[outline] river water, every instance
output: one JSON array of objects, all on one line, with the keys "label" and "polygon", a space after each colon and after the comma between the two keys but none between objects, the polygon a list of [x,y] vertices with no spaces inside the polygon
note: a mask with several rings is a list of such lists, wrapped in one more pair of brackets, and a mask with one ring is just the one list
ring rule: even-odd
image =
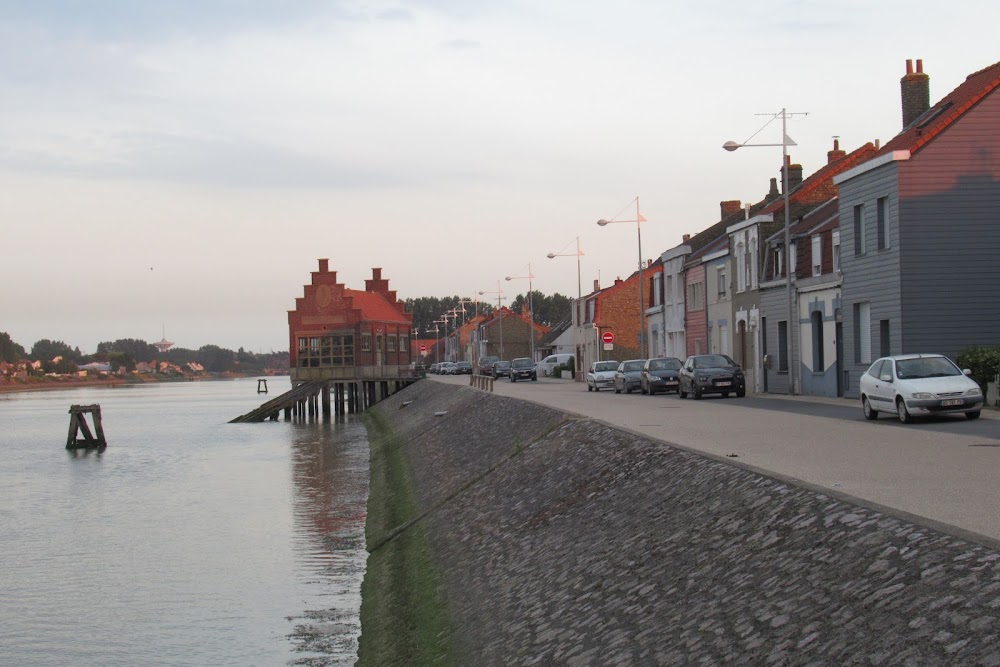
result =
[{"label": "river water", "polygon": [[[333,424],[278,422],[228,425],[227,421],[256,407],[267,397],[256,393],[255,379],[2,394],[0,400],[0,665],[346,665],[355,662],[359,632],[360,584],[365,569],[364,526],[368,487],[368,444],[363,426],[351,417]],[[71,404],[101,404],[108,447],[103,453],[64,450]],[[271,378],[271,397],[288,388],[287,379]]]}]

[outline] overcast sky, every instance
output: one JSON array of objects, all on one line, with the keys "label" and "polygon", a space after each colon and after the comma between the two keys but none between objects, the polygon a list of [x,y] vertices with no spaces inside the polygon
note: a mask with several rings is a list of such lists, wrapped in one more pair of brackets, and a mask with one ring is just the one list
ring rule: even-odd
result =
[{"label": "overcast sky", "polygon": [[[781,147],[724,152],[725,140],[745,141],[782,107],[809,114],[790,123],[791,156],[809,174],[823,165],[835,134],[846,151],[878,138],[884,143],[901,129],[899,82],[907,59],[923,59],[933,102],[999,57],[993,39],[974,26],[996,25],[1000,9],[995,0],[967,0],[947,6],[927,0],[815,0],[644,2],[419,0],[411,2],[321,0],[0,0],[0,328],[26,347],[46,337],[92,352],[98,342],[117,338],[168,339],[191,349],[208,343],[256,351],[287,350],[287,313],[322,256],[348,287],[362,289],[372,267],[379,266],[401,298],[494,292],[505,276],[534,276],[534,289],[577,296],[576,257],[545,258],[548,253],[572,253],[581,237],[583,293],[634,271],[638,257],[635,224],[596,226],[598,218],[634,219],[634,197],[642,207],[642,255],[650,259],[718,220],[721,199],[759,200],[780,168]],[[753,140],[780,143],[780,126],[772,123]],[[502,283],[511,296],[527,290],[526,279]]]}]

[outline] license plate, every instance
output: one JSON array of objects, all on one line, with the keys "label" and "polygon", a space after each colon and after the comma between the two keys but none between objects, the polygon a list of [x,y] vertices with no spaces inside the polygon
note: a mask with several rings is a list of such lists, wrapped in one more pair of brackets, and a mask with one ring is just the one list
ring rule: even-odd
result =
[{"label": "license plate", "polygon": [[732,383],[728,381],[721,381],[716,383],[717,386],[730,386]]},{"label": "license plate", "polygon": [[954,406],[958,406],[963,404],[963,400],[959,399],[948,399],[941,402],[942,407]]}]

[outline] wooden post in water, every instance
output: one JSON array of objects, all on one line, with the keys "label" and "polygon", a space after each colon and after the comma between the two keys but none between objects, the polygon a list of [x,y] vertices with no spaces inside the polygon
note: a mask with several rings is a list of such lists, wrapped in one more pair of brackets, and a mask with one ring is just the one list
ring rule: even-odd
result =
[{"label": "wooden post in water", "polygon": [[[89,448],[96,447],[104,449],[107,445],[102,424],[101,409],[99,404],[92,405],[71,405],[69,410],[70,420],[66,449]],[[93,415],[94,430],[93,434],[87,423],[86,416],[87,412]],[[78,437],[82,431],[83,438]]]},{"label": "wooden post in water", "polygon": [[264,394],[268,393],[267,383],[267,379],[258,379],[257,394],[265,393]]}]

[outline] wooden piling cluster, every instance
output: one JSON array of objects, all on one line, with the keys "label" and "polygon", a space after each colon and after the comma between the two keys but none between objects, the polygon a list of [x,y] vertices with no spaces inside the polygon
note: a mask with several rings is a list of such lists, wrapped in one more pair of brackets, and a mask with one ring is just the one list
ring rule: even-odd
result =
[{"label": "wooden piling cluster", "polygon": [[342,381],[317,380],[304,382],[282,395],[265,403],[253,411],[234,419],[229,423],[261,422],[267,420],[276,421],[283,412],[284,420],[313,421],[322,417],[325,422],[334,416],[359,413],[411,383],[403,380],[364,381],[360,380]]},{"label": "wooden piling cluster", "polygon": [[488,391],[493,392],[495,379],[491,376],[474,374],[470,378],[470,386]]},{"label": "wooden piling cluster", "polygon": [[[93,448],[106,448],[107,444],[102,423],[101,408],[99,404],[91,405],[71,405],[69,410],[70,420],[66,449]],[[88,413],[92,415],[94,426],[93,433],[88,425],[86,417]]]}]

